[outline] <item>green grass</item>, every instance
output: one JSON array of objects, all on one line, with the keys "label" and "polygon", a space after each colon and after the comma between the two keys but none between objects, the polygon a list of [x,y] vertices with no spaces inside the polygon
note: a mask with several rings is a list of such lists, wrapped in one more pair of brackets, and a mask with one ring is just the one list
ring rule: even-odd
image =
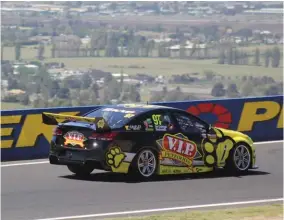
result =
[{"label": "green grass", "polygon": [[[36,59],[37,54],[38,50],[38,46],[36,45],[32,46],[26,46],[21,48],[21,58],[24,60],[31,60]],[[15,60],[15,48],[13,47],[4,47],[3,58],[5,60]],[[49,58],[51,58],[51,46],[45,46],[44,57]]]},{"label": "green grass", "polygon": [[273,220],[283,220],[283,204],[271,204],[273,205],[256,206],[252,207],[238,208],[232,208],[209,211],[208,210],[198,211],[190,211],[178,212],[168,213],[157,215],[146,216],[140,217],[135,217],[113,218],[107,220],[120,220],[124,219],[135,220],[194,220],[198,219],[203,220],[241,220],[239,219],[248,220],[264,220],[268,219]]},{"label": "green grass", "polygon": [[1,110],[13,110],[20,109],[33,108],[29,106],[22,105],[18,103],[2,102],[1,103]]}]

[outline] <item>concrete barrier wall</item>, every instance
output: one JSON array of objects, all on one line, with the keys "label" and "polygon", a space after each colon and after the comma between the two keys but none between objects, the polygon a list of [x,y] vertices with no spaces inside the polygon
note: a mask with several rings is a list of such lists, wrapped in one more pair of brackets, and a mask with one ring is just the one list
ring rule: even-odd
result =
[{"label": "concrete barrier wall", "polygon": [[[179,108],[198,116],[203,119],[216,126],[240,131],[249,135],[255,141],[283,140],[283,96],[270,96],[268,97],[249,98],[239,99],[227,99],[183,102],[150,103]],[[53,108],[35,109],[19,110],[1,111],[1,161],[32,159],[46,158],[48,156],[49,146],[48,144],[52,135],[53,126],[49,126],[42,124],[41,112],[47,112],[60,113],[74,115],[81,115],[101,106],[86,106],[82,107],[75,107]]]}]

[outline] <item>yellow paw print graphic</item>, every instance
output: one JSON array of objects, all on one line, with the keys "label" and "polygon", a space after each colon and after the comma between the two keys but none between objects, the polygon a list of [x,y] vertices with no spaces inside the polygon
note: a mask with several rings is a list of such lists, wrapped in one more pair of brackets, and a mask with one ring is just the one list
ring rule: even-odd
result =
[{"label": "yellow paw print graphic", "polygon": [[229,154],[229,151],[233,148],[234,144],[234,141],[230,138],[223,135],[221,131],[215,130],[216,134],[216,138],[211,139],[213,138],[208,137],[203,140],[203,147],[202,147],[204,155],[203,158],[206,166],[211,167],[213,166],[220,165],[225,162]]},{"label": "yellow paw print graphic", "polygon": [[110,166],[114,166],[112,167],[118,168],[126,156],[125,155],[121,150],[119,147],[114,147],[110,149],[107,154],[107,160],[106,158],[107,164]]}]

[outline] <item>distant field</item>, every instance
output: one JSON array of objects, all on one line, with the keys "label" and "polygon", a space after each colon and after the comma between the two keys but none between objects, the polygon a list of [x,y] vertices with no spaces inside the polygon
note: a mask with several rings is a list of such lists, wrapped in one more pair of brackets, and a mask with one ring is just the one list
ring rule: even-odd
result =
[{"label": "distant field", "polygon": [[[173,74],[179,74],[199,72],[202,73],[207,70],[211,70],[221,75],[227,76],[270,76],[277,80],[282,80],[282,68],[267,68],[260,66],[231,65],[222,65],[216,64],[216,60],[182,60],[174,59],[152,58],[104,58],[60,58],[44,60],[47,62],[64,62],[67,68],[93,68],[111,72],[120,72],[122,66],[124,73],[128,74],[145,73],[156,75],[162,75],[169,76]],[[129,68],[130,65],[144,67],[139,69],[137,68]]]},{"label": "distant field", "polygon": [[25,106],[17,103],[1,102],[1,110],[9,110],[22,109],[31,108],[33,107],[27,106]]},{"label": "distant field", "polygon": [[[33,46],[28,46],[22,47],[21,54],[21,58],[25,60],[28,60],[35,59],[37,55],[38,48],[37,44]],[[262,44],[264,45],[252,45],[240,47],[237,48],[244,51],[245,51],[249,53],[253,53],[257,47],[259,49],[262,54],[266,49],[272,48],[276,45],[266,45]],[[15,48],[13,47],[4,47],[4,56],[3,54],[4,59],[9,60],[14,60],[15,58]],[[160,34],[154,33],[156,32],[146,31],[141,31],[140,34],[148,37],[150,36],[158,38]],[[52,46],[49,45],[45,46],[44,57],[47,58],[51,58],[51,47]],[[280,47],[281,48],[282,47],[278,45],[278,47]],[[101,53],[103,56],[103,51]],[[283,51],[283,46],[282,49]],[[155,51],[154,54],[156,53]]]},{"label": "distant field", "polygon": [[[156,75],[162,75],[169,76],[173,74],[180,74],[197,72],[202,73],[207,70],[211,70],[219,74],[226,76],[260,76],[270,76],[277,80],[282,80],[282,68],[266,68],[262,66],[230,65],[219,65],[215,59],[207,60],[185,60],[166,58],[110,58],[106,57],[60,58],[51,58],[50,46],[46,46],[44,55],[47,59],[43,60],[46,62],[64,62],[67,68],[94,68],[111,72],[120,72],[122,66],[124,73],[128,74],[145,73]],[[25,60],[34,60],[37,53],[36,47],[26,47],[22,49],[22,58]],[[14,60],[14,47],[4,47],[4,59]],[[250,51],[255,50],[256,46],[251,46],[247,47],[243,47],[242,49]],[[273,46],[269,45],[262,45],[258,47],[261,51]],[[283,61],[281,61],[281,67],[283,67]],[[262,58],[260,62],[264,62]],[[141,68],[136,68],[135,66],[139,67]]]}]

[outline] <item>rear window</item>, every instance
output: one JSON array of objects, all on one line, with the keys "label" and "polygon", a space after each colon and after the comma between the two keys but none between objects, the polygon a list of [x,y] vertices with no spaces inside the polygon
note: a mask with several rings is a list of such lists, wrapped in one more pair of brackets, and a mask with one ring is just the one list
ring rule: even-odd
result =
[{"label": "rear window", "polygon": [[138,109],[123,108],[119,108],[105,107],[107,108],[102,108],[94,111],[85,115],[85,117],[103,117],[106,121],[110,127],[111,129],[120,128],[130,121],[132,118],[142,112],[142,111]]}]

